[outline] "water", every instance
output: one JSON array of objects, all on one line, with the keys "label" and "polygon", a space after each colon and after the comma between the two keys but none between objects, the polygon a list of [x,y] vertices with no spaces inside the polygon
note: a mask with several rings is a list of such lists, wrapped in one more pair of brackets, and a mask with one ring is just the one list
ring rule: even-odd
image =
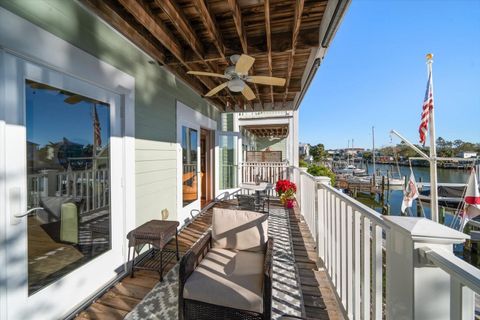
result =
[{"label": "water", "polygon": [[[401,215],[401,206],[403,198],[403,191],[399,186],[397,189],[385,191],[384,197],[384,201],[382,202],[379,195],[373,197],[369,195],[363,195],[359,193],[356,199],[380,213],[382,213],[385,204],[390,206],[390,215]],[[470,172],[467,170],[449,169],[437,168],[438,183],[467,183]],[[463,250],[463,246],[455,246],[456,254],[476,267],[480,267],[480,257]],[[430,178],[429,167],[412,167],[416,181],[429,182]],[[398,170],[396,166],[386,165],[376,165],[376,169],[380,171],[383,175],[388,171],[393,172],[393,178],[398,178]],[[400,166],[400,172],[402,177],[406,176],[408,180],[410,173],[410,167]],[[430,219],[430,207],[424,203],[422,205],[426,217]],[[411,215],[417,216],[417,204],[415,199],[411,209]],[[452,214],[445,214],[445,224],[449,225],[452,220]],[[373,172],[373,167],[369,164],[368,169],[369,174]],[[454,213],[452,209],[447,209],[446,212]]]},{"label": "water", "polygon": [[[438,181],[440,183],[467,183],[469,175],[469,171],[465,170],[447,169],[439,168],[437,169]],[[384,200],[386,204],[390,205],[390,215],[401,215],[401,205],[403,198],[403,192],[401,188],[395,188],[397,189],[385,191]],[[429,182],[430,178],[429,167],[412,167],[415,178],[417,182]],[[383,206],[379,199],[373,199],[369,197],[361,196],[357,199],[379,212],[382,213]],[[387,171],[393,172],[393,177],[398,178],[398,171],[396,166],[376,164],[376,169],[385,175]],[[406,176],[408,180],[410,173],[410,167],[400,166],[400,173],[402,177]],[[430,209],[427,204],[423,204],[423,207],[426,217],[430,218]],[[415,201],[411,209],[412,215],[417,216],[417,207]],[[368,165],[368,172],[373,172],[373,165]]]}]

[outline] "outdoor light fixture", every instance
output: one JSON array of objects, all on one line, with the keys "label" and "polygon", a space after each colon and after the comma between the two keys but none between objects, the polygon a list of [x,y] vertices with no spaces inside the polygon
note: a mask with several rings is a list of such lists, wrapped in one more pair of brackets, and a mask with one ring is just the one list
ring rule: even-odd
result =
[{"label": "outdoor light fixture", "polygon": [[233,92],[242,92],[245,86],[245,82],[238,78],[234,78],[228,82],[228,88]]}]

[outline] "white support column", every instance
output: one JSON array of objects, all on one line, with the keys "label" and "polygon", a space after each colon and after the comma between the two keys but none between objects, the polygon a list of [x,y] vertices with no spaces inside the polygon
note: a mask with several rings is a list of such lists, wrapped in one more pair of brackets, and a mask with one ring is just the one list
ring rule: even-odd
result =
[{"label": "white support column", "polygon": [[390,228],[390,240],[387,244],[386,260],[387,302],[386,309],[387,319],[435,320],[450,319],[451,279],[446,272],[422,259],[417,249],[424,246],[441,248],[453,252],[453,244],[463,243],[468,236],[462,233],[424,218],[389,216],[383,217]]},{"label": "white support column", "polygon": [[293,112],[293,116],[292,120],[293,123],[289,129],[290,130],[289,135],[292,135],[292,144],[290,147],[292,151],[292,157],[291,164],[296,167],[300,166],[299,165],[299,142],[298,131],[299,119],[298,110],[294,111]]}]

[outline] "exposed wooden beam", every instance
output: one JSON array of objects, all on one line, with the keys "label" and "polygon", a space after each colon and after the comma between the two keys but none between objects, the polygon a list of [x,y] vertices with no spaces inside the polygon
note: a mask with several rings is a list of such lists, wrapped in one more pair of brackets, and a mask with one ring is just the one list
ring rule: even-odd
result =
[{"label": "exposed wooden beam", "polygon": [[[203,65],[207,68],[208,72],[216,73],[218,70],[214,70],[210,63],[204,60],[204,48],[192,27],[191,26],[180,7],[179,7],[175,1],[171,0],[154,0],[156,5],[162,9],[168,17],[177,30],[183,38],[189,45],[195,53],[197,57]],[[235,100],[234,96],[229,92],[231,99]],[[220,84],[223,81],[215,81],[216,85]],[[185,64],[185,61],[182,63]]]},{"label": "exposed wooden beam", "polygon": [[225,46],[220,32],[219,31],[217,24],[214,17],[211,13],[204,0],[193,0],[194,3],[200,14],[200,17],[206,29],[210,36],[213,40],[214,44],[217,49],[221,59],[225,59]]},{"label": "exposed wooden beam", "polygon": [[[118,0],[121,5],[139,22],[168,50],[181,62],[188,71],[192,70],[190,66],[185,63],[183,49],[179,43],[170,32],[163,22],[156,18],[151,13],[142,3],[142,1],[130,0]],[[198,80],[204,84],[209,90],[218,85],[212,81],[212,80],[206,77],[199,77]],[[220,99],[224,105],[227,101]]]},{"label": "exposed wooden beam", "polygon": [[80,0],[80,2],[90,9],[93,12],[106,22],[131,40],[132,42],[158,61],[163,64],[165,63],[165,53],[159,48],[152,44],[148,39],[129,23],[122,18],[117,12],[108,5],[106,1],[100,0]]},{"label": "exposed wooden beam", "polygon": [[[248,54],[248,50],[247,37],[242,17],[241,9],[237,1],[238,0],[227,0],[233,17],[234,22],[238,35],[240,39],[241,46],[244,54]],[[256,96],[260,103],[263,109],[264,107],[263,102],[260,97],[258,87],[255,83],[254,85]],[[253,65],[251,71],[255,73]],[[253,104],[251,104],[252,110],[254,110]]]},{"label": "exposed wooden beam", "polygon": [[243,22],[241,11],[241,9],[237,1],[238,0],[228,0],[228,2],[233,18],[237,33],[240,39],[241,46],[243,51],[243,53],[248,54],[248,51],[247,38]]},{"label": "exposed wooden beam", "polygon": [[[266,33],[267,47],[267,55],[269,72],[269,76],[272,77],[272,59],[271,40],[271,36],[270,15],[270,5],[269,0],[264,0],[265,22]],[[271,100],[272,106],[274,105],[273,86],[270,86]]]},{"label": "exposed wooden beam", "polygon": [[196,35],[194,30],[190,25],[184,14],[175,1],[169,0],[154,0],[155,4],[163,10],[169,18],[171,22],[175,27],[184,39],[190,46],[199,58],[203,59],[204,51],[203,46]]},{"label": "exposed wooden beam", "polygon": [[299,33],[303,11],[304,5],[304,0],[296,0],[293,29],[292,36],[292,50],[289,59],[287,69],[287,75],[285,93],[283,101],[283,106],[285,106],[286,99],[288,94],[288,89],[290,82],[294,61],[294,57]]},{"label": "exposed wooden beam", "polygon": [[[291,43],[292,31],[287,32],[274,33],[270,36],[276,40],[271,42],[271,49],[272,59],[279,55],[287,55],[291,53]],[[303,52],[310,52],[310,49],[318,47],[319,43],[318,37],[314,30],[307,30],[298,35],[297,39],[297,43],[295,51],[296,53]],[[255,58],[266,58],[268,54],[267,46],[264,35],[260,36],[251,36],[248,43],[249,49],[248,54]],[[206,47],[205,50],[204,61],[211,61],[211,62],[224,60],[225,58],[219,55],[216,49]],[[192,50],[185,52],[185,63],[197,63],[201,62]],[[177,64],[179,63],[177,59],[169,59],[167,56],[166,64]]]},{"label": "exposed wooden beam", "polygon": [[133,0],[118,0],[119,3],[123,5],[123,7],[155,37],[168,50],[180,61],[183,62],[184,61],[183,50],[180,44],[176,40],[165,25],[160,21],[151,16],[150,12],[149,12],[141,5],[139,1]]}]

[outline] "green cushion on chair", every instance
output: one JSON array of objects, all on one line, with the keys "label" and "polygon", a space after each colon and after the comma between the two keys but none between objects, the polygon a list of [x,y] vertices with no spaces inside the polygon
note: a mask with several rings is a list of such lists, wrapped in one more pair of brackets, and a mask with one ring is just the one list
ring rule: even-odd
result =
[{"label": "green cushion on chair", "polygon": [[61,214],[60,237],[60,241],[78,244],[78,223],[77,206],[73,203],[65,203],[61,205]]}]

